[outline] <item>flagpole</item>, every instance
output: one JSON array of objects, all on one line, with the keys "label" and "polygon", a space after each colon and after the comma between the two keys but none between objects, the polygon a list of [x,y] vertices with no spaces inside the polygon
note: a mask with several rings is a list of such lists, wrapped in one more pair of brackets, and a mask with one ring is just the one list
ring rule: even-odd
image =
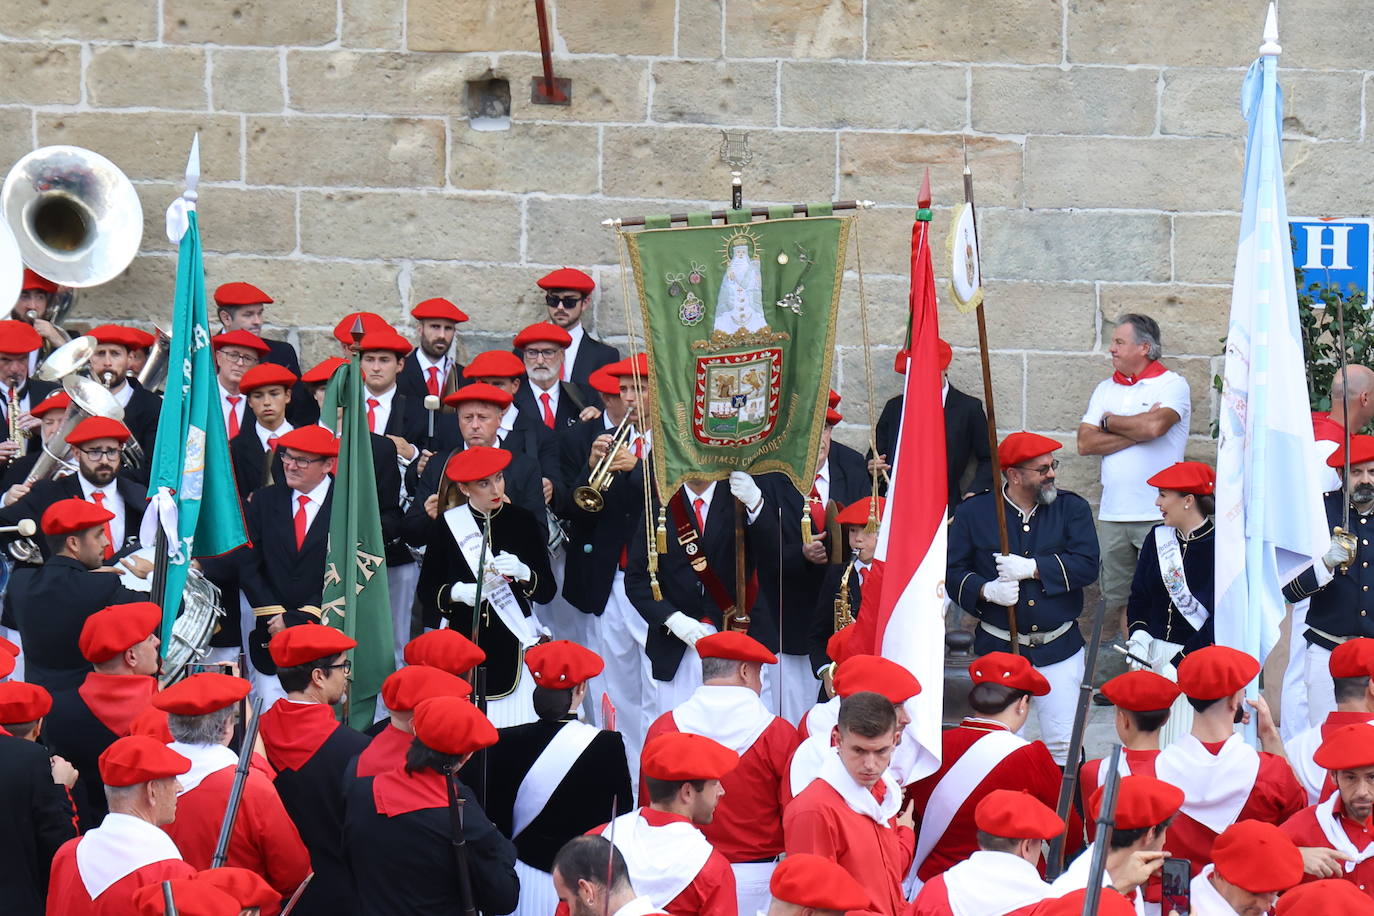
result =
[{"label": "flagpole", "polygon": [[[997,429],[984,304],[985,295],[979,298],[976,308],[976,314],[989,444],[992,486],[997,505],[995,514],[998,528],[1000,552],[1004,555],[1009,554],[1009,541],[1007,521],[1001,493],[1002,470],[998,453]],[[964,195],[972,218],[974,242],[981,262],[981,252],[978,243],[976,208],[974,202],[972,176],[966,153],[963,174]],[[1016,616],[1016,605],[1007,607],[1008,628],[1012,653],[1019,655],[1020,649]],[[917,206],[929,208],[930,200],[927,189],[926,199]]]}]

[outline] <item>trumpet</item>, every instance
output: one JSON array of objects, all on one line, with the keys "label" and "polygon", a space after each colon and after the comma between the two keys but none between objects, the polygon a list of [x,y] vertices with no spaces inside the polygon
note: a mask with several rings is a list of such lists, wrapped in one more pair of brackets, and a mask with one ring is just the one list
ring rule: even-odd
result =
[{"label": "trumpet", "polygon": [[592,471],[586,484],[574,489],[573,500],[576,506],[584,511],[594,513],[602,511],[604,507],[604,494],[613,480],[615,471],[610,468],[618,450],[624,447],[633,431],[631,423],[632,413],[628,411],[617,428],[612,441],[605,454]]}]

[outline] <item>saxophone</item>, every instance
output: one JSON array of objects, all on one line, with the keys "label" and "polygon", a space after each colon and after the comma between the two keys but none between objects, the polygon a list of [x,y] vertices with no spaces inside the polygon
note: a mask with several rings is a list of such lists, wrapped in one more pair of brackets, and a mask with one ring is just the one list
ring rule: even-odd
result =
[{"label": "saxophone", "polygon": [[854,622],[851,606],[849,581],[854,569],[854,561],[858,556],[858,551],[855,551],[842,576],[838,593],[834,601],[834,631],[838,632]]},{"label": "saxophone", "polygon": [[8,439],[21,446],[21,453],[29,435],[29,431],[20,427],[19,422],[20,417],[18,387],[12,384],[9,389],[8,418]]}]

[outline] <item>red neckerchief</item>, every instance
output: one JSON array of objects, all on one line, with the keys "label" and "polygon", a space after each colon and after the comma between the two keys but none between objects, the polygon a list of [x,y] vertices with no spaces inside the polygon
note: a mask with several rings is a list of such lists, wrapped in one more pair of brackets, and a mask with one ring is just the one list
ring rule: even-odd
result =
[{"label": "red neckerchief", "polygon": [[1219,756],[1220,751],[1227,741],[1221,741],[1219,742],[1200,742],[1208,752],[1214,756]]},{"label": "red neckerchief", "polygon": [[445,775],[427,768],[410,774],[401,766],[377,775],[373,780],[373,798],[377,812],[387,817],[393,817],[417,811],[448,806],[449,802]]},{"label": "red neckerchief", "polygon": [[107,729],[118,737],[126,736],[134,719],[148,707],[157,685],[156,678],[139,675],[117,675],[89,672],[78,690],[78,695],[92,713]]},{"label": "red neckerchief", "polygon": [[260,730],[270,763],[277,771],[301,769],[340,725],[336,720],[332,706],[321,703],[296,703],[286,699],[280,699],[261,717]]},{"label": "red neckerchief", "polygon": [[1331,733],[1342,727],[1355,724],[1364,724],[1374,718],[1370,713],[1364,712],[1334,710],[1329,712],[1320,727],[1323,740],[1329,737]]},{"label": "red neckerchief", "polygon": [[373,737],[358,759],[357,777],[377,776],[404,764],[407,753],[414,739],[412,735],[396,727],[389,723],[384,730]]},{"label": "red neckerchief", "polygon": [[1337,797],[1333,809],[1333,813],[1340,818],[1340,822],[1347,835],[1358,850],[1363,850],[1374,838],[1374,817],[1361,822],[1356,820],[1344,811],[1343,799]]},{"label": "red neckerchief", "polygon": [[0,736],[8,736],[12,737],[12,734],[3,728],[3,726],[0,726]]},{"label": "red neckerchief", "polygon": [[1112,377],[1113,381],[1120,385],[1131,386],[1142,380],[1156,377],[1168,371],[1161,361],[1153,361],[1147,365],[1145,369],[1135,376],[1127,376],[1118,371],[1114,372]]},{"label": "red neckerchief", "polygon": [[886,783],[880,779],[870,788],[870,792],[879,803],[882,803],[887,793],[887,788]]},{"label": "red neckerchief", "polygon": [[659,811],[646,806],[638,809],[638,813],[650,826],[657,827],[665,826],[671,823],[678,822],[692,823],[688,817],[670,812]]}]

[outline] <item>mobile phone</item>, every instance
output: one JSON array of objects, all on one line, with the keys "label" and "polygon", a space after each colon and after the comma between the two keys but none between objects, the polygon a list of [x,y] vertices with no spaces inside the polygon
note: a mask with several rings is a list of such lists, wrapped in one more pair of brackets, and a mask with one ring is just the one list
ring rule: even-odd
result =
[{"label": "mobile phone", "polygon": [[223,662],[221,663],[191,663],[187,665],[187,674],[190,675],[202,673],[218,673],[228,675],[235,675],[234,666],[232,662]]},{"label": "mobile phone", "polygon": [[1161,871],[1161,913],[1166,915],[1173,911],[1180,916],[1190,916],[1191,910],[1190,890],[1191,876],[1191,863],[1189,859],[1169,857],[1165,859]]}]

